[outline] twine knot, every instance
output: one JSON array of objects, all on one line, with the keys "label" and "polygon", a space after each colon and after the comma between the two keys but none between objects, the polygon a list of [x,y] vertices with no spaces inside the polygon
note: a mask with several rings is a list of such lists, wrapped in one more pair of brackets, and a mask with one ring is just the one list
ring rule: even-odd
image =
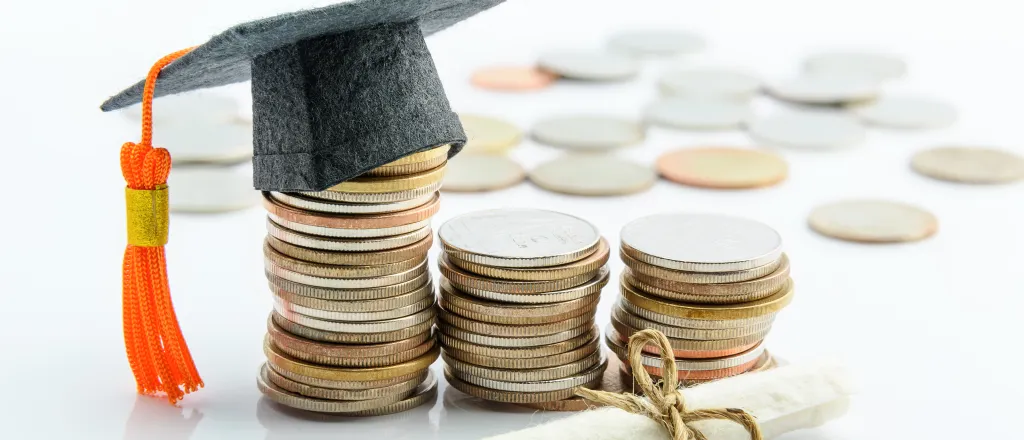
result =
[{"label": "twine knot", "polygon": [[[693,422],[702,420],[717,419],[728,420],[739,424],[750,433],[751,440],[764,440],[760,428],[753,416],[741,409],[731,408],[688,410],[684,396],[679,390],[677,369],[670,341],[664,334],[656,330],[647,329],[637,332],[630,337],[628,344],[628,359],[636,382],[645,398],[629,393],[620,394],[581,388],[577,390],[577,395],[594,402],[618,408],[628,412],[647,416],[659,423],[667,429],[673,440],[707,440],[703,434],[689,425]],[[663,380],[655,384],[642,362],[643,348],[650,344],[657,346],[661,355]]]}]

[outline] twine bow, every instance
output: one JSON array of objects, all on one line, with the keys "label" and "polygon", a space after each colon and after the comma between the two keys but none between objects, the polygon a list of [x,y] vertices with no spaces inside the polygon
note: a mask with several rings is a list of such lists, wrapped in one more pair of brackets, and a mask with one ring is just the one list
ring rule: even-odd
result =
[{"label": "twine bow", "polygon": [[[656,330],[647,329],[637,332],[630,337],[628,344],[628,358],[635,380],[646,398],[634,394],[626,393],[621,394],[581,388],[577,390],[577,395],[594,402],[618,408],[628,412],[647,416],[659,423],[667,429],[673,440],[707,440],[703,434],[690,426],[692,422],[711,419],[719,419],[732,421],[740,425],[749,432],[752,440],[764,440],[760,428],[753,416],[742,409],[730,408],[689,410],[683,395],[679,392],[677,368],[670,342],[664,334]],[[652,343],[660,348],[663,380],[655,384],[642,362],[642,349]]]}]

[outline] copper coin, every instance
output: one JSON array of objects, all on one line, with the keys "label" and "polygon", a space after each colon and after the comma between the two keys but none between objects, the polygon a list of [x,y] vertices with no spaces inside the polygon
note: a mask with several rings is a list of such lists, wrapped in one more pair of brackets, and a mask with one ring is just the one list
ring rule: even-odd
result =
[{"label": "copper coin", "polygon": [[475,86],[484,89],[506,91],[529,91],[542,89],[548,87],[559,77],[555,74],[535,67],[517,66],[496,66],[479,69],[471,75],[471,83]]},{"label": "copper coin", "polygon": [[436,194],[430,201],[420,206],[408,210],[389,213],[377,214],[347,215],[316,212],[293,208],[277,201],[271,197],[269,193],[264,193],[263,204],[266,210],[278,218],[303,225],[342,229],[374,229],[387,228],[411,224],[428,219],[436,213],[440,207],[439,198]]},{"label": "copper coin", "polygon": [[[691,350],[674,348],[673,353],[676,358],[693,359],[708,359],[729,356],[741,353],[750,349],[761,343],[761,339],[755,338],[761,335],[752,335],[734,339],[744,343],[731,348],[707,350]],[[618,320],[613,317],[611,327],[606,329],[606,334],[612,338],[616,338],[624,344],[627,344],[631,335],[638,330]],[[658,346],[652,345],[648,345],[643,348],[644,353],[649,353],[655,355],[660,355],[660,350]],[[753,340],[747,344],[746,340]]]},{"label": "copper coin", "polygon": [[[759,361],[759,359],[755,359],[746,363],[737,366],[715,370],[694,371],[682,370],[678,370],[677,375],[679,380],[684,382],[695,381],[703,381],[719,379],[738,375],[746,372],[753,368]],[[661,367],[645,366],[645,370],[654,378],[662,378],[662,372]],[[623,365],[624,371],[632,375],[631,368],[627,365]]]},{"label": "copper coin", "polygon": [[782,157],[770,152],[751,149],[727,148],[691,148],[673,151],[660,156],[657,161],[657,170],[662,176],[671,181],[689,186],[723,189],[740,189],[772,186],[784,180],[788,173],[788,165]]}]

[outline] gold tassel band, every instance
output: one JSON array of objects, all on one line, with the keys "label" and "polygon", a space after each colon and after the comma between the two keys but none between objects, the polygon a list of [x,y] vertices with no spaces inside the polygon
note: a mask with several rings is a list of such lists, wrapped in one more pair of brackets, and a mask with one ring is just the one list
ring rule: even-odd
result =
[{"label": "gold tassel band", "polygon": [[125,189],[127,221],[128,244],[133,246],[146,247],[157,247],[165,245],[168,241],[169,208],[167,185],[158,185],[156,189],[150,190]]}]

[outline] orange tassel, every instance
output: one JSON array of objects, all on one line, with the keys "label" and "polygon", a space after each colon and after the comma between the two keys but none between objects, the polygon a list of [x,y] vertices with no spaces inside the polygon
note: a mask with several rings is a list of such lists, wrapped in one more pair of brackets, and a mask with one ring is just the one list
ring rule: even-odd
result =
[{"label": "orange tassel", "polygon": [[147,76],[142,101],[142,137],[139,143],[125,143],[120,152],[121,169],[127,184],[126,195],[128,218],[128,242],[123,259],[123,329],[127,356],[140,393],[153,395],[163,393],[173,405],[187,394],[203,386],[178,324],[171,300],[167,276],[164,246],[167,240],[167,226],[168,212],[166,182],[171,166],[171,159],[167,149],[152,147],[152,104],[156,82],[161,69],[192,49],[187,49],[165,56],[154,65]]}]

